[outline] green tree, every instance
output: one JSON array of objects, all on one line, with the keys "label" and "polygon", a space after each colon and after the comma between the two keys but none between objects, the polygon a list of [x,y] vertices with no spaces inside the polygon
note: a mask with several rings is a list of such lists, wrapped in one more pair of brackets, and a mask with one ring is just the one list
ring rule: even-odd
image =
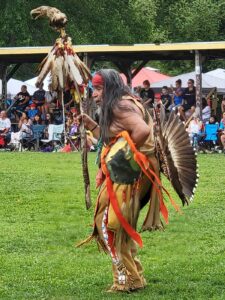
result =
[{"label": "green tree", "polygon": [[[82,1],[78,0],[68,0],[59,2],[58,0],[45,0],[44,5],[54,6],[65,12],[68,18],[67,32],[72,38],[74,44],[123,44],[146,43],[181,42],[225,40],[225,4],[224,0],[114,0],[86,0]],[[58,35],[49,27],[48,20],[44,19],[35,21],[31,19],[30,12],[33,8],[43,5],[43,0],[0,0],[1,13],[0,24],[0,47],[33,46],[52,45]],[[163,62],[150,63],[159,66],[165,73],[176,74],[184,71],[189,71],[193,69],[193,62],[184,62]],[[30,65],[24,65],[17,74],[21,78],[25,78],[30,77],[33,72],[34,67]],[[206,68],[218,65],[213,63],[203,65]]]}]

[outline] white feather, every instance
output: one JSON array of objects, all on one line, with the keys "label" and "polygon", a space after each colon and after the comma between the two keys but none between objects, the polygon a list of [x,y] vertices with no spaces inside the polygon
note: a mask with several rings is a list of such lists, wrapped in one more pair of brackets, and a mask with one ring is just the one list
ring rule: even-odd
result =
[{"label": "white feather", "polygon": [[57,56],[55,60],[56,64],[56,68],[55,71],[58,78],[59,88],[60,89],[62,90],[64,88],[63,71],[64,58],[62,56],[58,56],[58,58]]},{"label": "white feather", "polygon": [[55,56],[52,52],[50,53],[49,53],[48,57],[40,72],[36,82],[36,86],[39,87],[41,83],[42,83],[49,72],[51,70],[53,62],[55,58]]},{"label": "white feather", "polygon": [[78,69],[75,65],[73,61],[73,56],[71,55],[67,55],[67,60],[69,67],[70,73],[73,80],[74,81],[76,81],[78,85],[80,85],[84,82],[83,81],[82,77]]}]

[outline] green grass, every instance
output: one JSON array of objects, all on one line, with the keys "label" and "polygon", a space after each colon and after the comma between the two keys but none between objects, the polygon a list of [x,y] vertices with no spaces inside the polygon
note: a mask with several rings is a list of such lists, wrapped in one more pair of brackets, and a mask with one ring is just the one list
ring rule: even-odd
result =
[{"label": "green grass", "polygon": [[[170,216],[170,223],[164,232],[143,233],[144,248],[138,252],[145,269],[145,276],[148,282],[147,288],[137,293],[108,295],[105,291],[112,283],[111,266],[110,258],[106,255],[98,252],[95,242],[79,249],[73,246],[90,234],[94,208],[89,211],[85,209],[80,159],[80,155],[76,153],[68,154],[53,153],[49,154],[35,153],[0,153],[0,172],[1,176],[0,207],[0,299],[138,299],[225,299],[225,165],[225,155],[205,155],[199,156],[200,171],[200,181],[194,201],[189,207],[183,209],[184,214],[180,217],[169,204]],[[96,170],[94,163],[95,155],[90,154],[90,170],[92,181],[92,198],[94,203],[97,193],[94,188],[94,177]],[[143,211],[141,218],[145,217]]]}]

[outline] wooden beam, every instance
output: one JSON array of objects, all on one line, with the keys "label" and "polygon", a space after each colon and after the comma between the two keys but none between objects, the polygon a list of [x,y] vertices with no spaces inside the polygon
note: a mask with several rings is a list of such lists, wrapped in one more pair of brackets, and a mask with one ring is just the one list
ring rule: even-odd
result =
[{"label": "wooden beam", "polygon": [[142,62],[135,70],[132,74],[132,79],[138,74],[143,67],[147,64],[149,60],[143,60]]},{"label": "wooden beam", "polygon": [[126,77],[128,86],[131,88],[132,84],[132,76],[131,67],[133,63],[133,59],[132,61],[113,61],[113,62],[117,67]]},{"label": "wooden beam", "polygon": [[17,65],[16,63],[6,76],[6,80],[8,81],[11,77],[12,79],[12,77],[16,72],[22,64],[23,63],[18,63]]}]

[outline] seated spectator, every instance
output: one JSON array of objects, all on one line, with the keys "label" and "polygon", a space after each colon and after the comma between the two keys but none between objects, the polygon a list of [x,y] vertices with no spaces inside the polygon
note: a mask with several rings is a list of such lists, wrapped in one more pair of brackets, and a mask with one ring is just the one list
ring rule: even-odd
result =
[{"label": "seated spectator", "polygon": [[198,117],[196,113],[195,115],[194,113],[193,118],[190,122],[187,131],[188,131],[192,146],[195,148],[199,147],[198,146],[198,143],[202,137],[203,135],[203,125],[199,118]]},{"label": "seated spectator", "polygon": [[62,110],[58,109],[54,109],[53,114],[53,121],[55,125],[59,125],[63,123],[63,119]]},{"label": "seated spectator", "polygon": [[179,80],[176,80],[175,85],[175,89],[173,89],[172,85],[171,87],[173,92],[172,101],[172,105],[170,109],[175,109],[179,107],[180,106],[181,106],[183,99],[183,91],[181,85],[182,87],[182,83],[181,79],[177,79]]},{"label": "seated spectator", "polygon": [[41,117],[39,113],[37,113],[34,117],[33,122],[32,120],[32,125],[39,125],[37,124],[42,125],[42,121]]},{"label": "seated spectator", "polygon": [[32,97],[32,104],[33,102],[36,106],[41,112],[43,114],[45,113],[44,109],[45,99],[45,95],[46,91],[43,88],[43,83],[42,83],[39,88],[39,89],[35,91]]},{"label": "seated spectator", "polygon": [[49,126],[47,125],[53,124],[53,118],[52,114],[48,113],[47,112],[45,120],[43,121],[43,125]]},{"label": "seated spectator", "polygon": [[[218,124],[218,123],[215,116],[211,116],[209,119],[209,122],[206,122],[206,124]],[[219,127],[218,126],[218,128],[219,128]]]},{"label": "seated spectator", "polygon": [[44,132],[44,139],[48,139],[48,129],[49,125],[53,124],[53,118],[51,114],[49,113],[47,113],[46,116],[45,120],[41,123],[46,126]]},{"label": "seated spectator", "polygon": [[28,108],[27,113],[28,118],[32,120],[34,120],[35,115],[39,113],[38,109],[36,108],[36,104],[32,103]]},{"label": "seated spectator", "polygon": [[19,118],[25,110],[28,105],[29,105],[30,95],[27,90],[27,86],[26,85],[22,85],[21,87],[21,91],[16,95],[14,99],[17,101],[15,101],[15,105],[12,109],[13,112],[14,110],[17,118],[18,120]]},{"label": "seated spectator", "polygon": [[222,116],[222,118],[220,122],[219,127],[222,131],[223,130],[225,129],[225,111]]},{"label": "seated spectator", "polygon": [[168,88],[167,86],[163,86],[162,91],[160,98],[163,105],[166,111],[169,111],[170,105],[171,107],[172,101],[170,94],[169,96]]},{"label": "seated spectator", "polygon": [[52,113],[53,109],[56,108],[57,96],[58,98],[57,92],[56,92],[52,90],[52,86],[50,83],[48,86],[48,91],[45,92],[45,104],[44,106],[45,114],[50,113]]},{"label": "seated spectator", "polygon": [[66,130],[68,135],[66,136],[68,137],[67,141],[68,145],[70,144],[72,150],[78,150],[80,146],[80,136],[79,125],[79,121],[75,112],[73,115],[68,115],[66,123]]},{"label": "seated spectator", "polygon": [[11,122],[7,115],[6,111],[1,111],[0,116],[0,134],[2,142],[3,144],[5,140],[6,143],[10,142],[11,128]]},{"label": "seated spectator", "polygon": [[183,96],[183,100],[182,104],[179,108],[179,110],[180,116],[183,121],[186,121],[186,118],[185,113],[190,110],[192,112],[194,112],[196,104],[196,89],[194,85],[194,81],[193,79],[189,79],[188,82],[188,86],[184,91]]},{"label": "seated spectator", "polygon": [[18,132],[13,132],[11,135],[11,139],[10,144],[12,144],[16,146],[17,147],[22,139],[28,138],[32,137],[32,132],[31,127],[32,121],[28,119],[28,118],[26,114],[27,113],[23,113],[19,121],[19,122],[18,126],[19,130]]},{"label": "seated spectator", "polygon": [[142,88],[141,86],[136,86],[138,87],[135,87],[133,92],[134,94],[137,98],[141,98],[140,95]]},{"label": "seated spectator", "polygon": [[203,97],[202,100],[202,118],[203,124],[204,124],[209,121],[211,114],[211,107],[209,106],[207,101],[206,98]]},{"label": "seated spectator", "polygon": [[221,106],[221,113],[223,114],[225,111],[225,96],[224,94],[222,99]]},{"label": "seated spectator", "polygon": [[145,80],[143,83],[143,88],[140,93],[140,97],[141,97],[143,101],[143,105],[148,108],[152,109],[154,104],[155,93],[154,93],[153,89],[150,88],[150,84],[149,80]]},{"label": "seated spectator", "polygon": [[[72,142],[76,149],[79,149],[80,143],[80,133],[79,126],[80,124],[78,118],[76,114],[74,114],[73,117],[73,121],[70,127],[69,134],[71,142]],[[92,132],[87,130],[86,132],[87,144],[89,151],[95,151],[95,146],[97,145],[97,141],[94,137],[92,133]]]},{"label": "seated spectator", "polygon": [[70,113],[66,113],[66,132],[69,133],[70,129],[71,126],[73,122],[73,118],[75,117],[72,117],[77,115],[76,113],[68,112]]},{"label": "seated spectator", "polygon": [[220,122],[219,127],[219,134],[221,143],[223,148],[223,152],[225,153],[225,112],[223,112],[223,117]]},{"label": "seated spectator", "polygon": [[79,134],[79,122],[76,114],[73,114],[73,120],[71,124],[70,125],[69,131],[69,135],[72,136]]}]

